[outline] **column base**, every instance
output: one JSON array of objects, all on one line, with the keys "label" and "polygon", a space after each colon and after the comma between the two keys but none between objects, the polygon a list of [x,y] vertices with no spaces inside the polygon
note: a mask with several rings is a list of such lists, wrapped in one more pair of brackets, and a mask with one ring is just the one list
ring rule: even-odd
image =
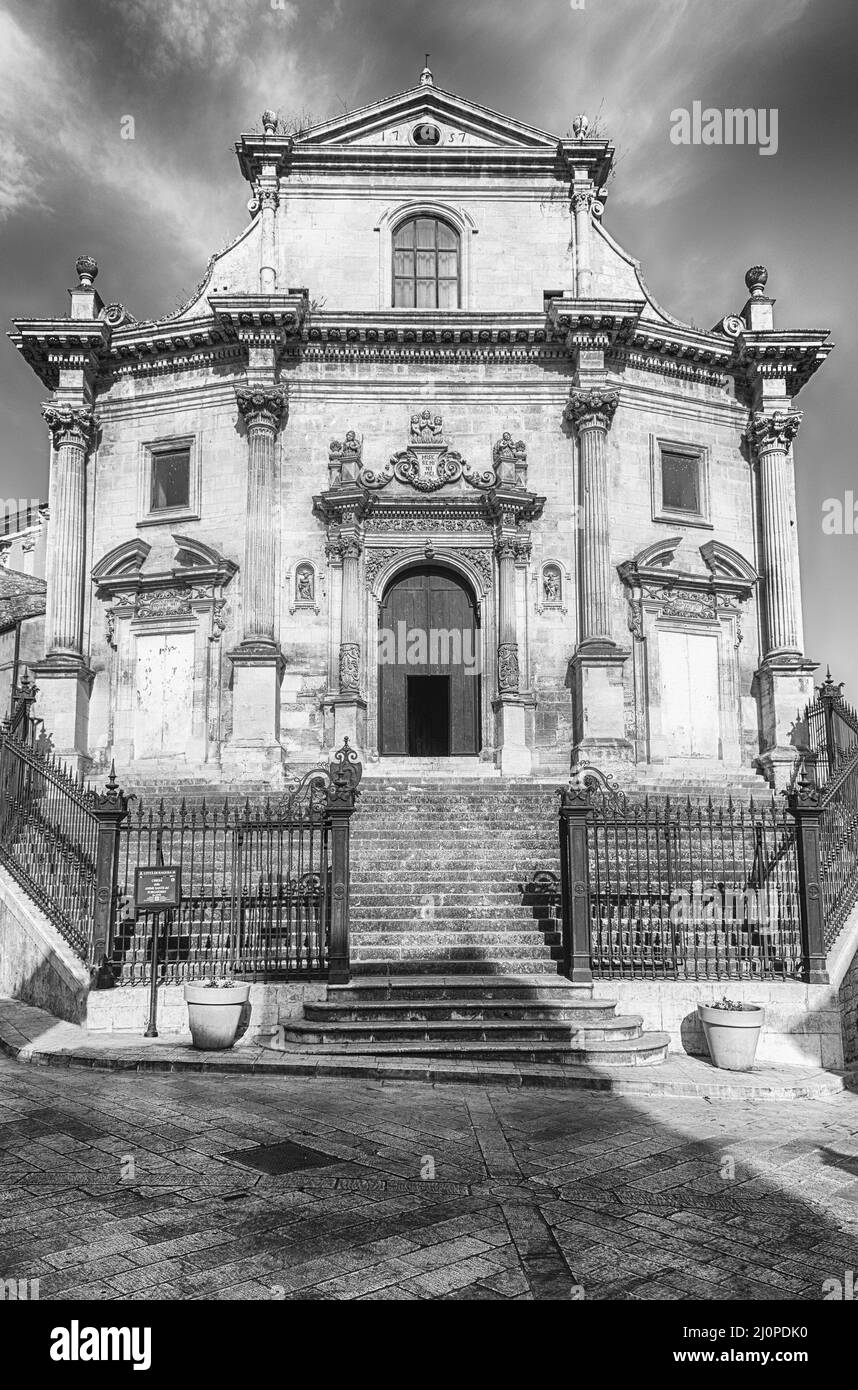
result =
[{"label": "column base", "polygon": [[90,698],[95,674],[86,665],[82,657],[69,654],[52,654],[32,668],[32,675],[38,691],[34,712],[35,716],[43,720],[44,730],[50,736],[52,751],[69,764],[77,775],[89,771],[88,730]]},{"label": "column base", "polygon": [[535,697],[528,693],[500,695],[491,703],[495,716],[495,739],[496,745],[495,762],[503,776],[527,776],[531,774],[533,765],[532,751],[527,740],[528,710],[535,706]]},{"label": "column base", "polygon": [[367,731],[366,711],[367,707],[365,699],[358,693],[341,693],[328,696],[324,703],[333,714],[332,753],[342,747],[344,739],[348,738],[350,747],[356,749],[360,758],[366,763],[368,756],[366,741]]},{"label": "column base", "polygon": [[634,755],[632,742],[626,734],[624,666],[631,652],[608,641],[592,641],[580,645],[570,664],[570,671],[573,701],[574,746],[582,761],[604,762],[631,761]]},{"label": "column base", "polygon": [[232,686],[233,698],[233,713],[231,745],[235,748],[277,749],[279,754],[280,687],[286,662],[275,644],[247,642],[227,654],[233,666]]},{"label": "column base", "polygon": [[814,673],[819,664],[799,655],[786,654],[766,658],[755,674],[756,690],[760,708],[761,754],[757,763],[773,787],[779,791],[789,784],[797,762],[797,752],[793,737],[796,725],[803,718],[806,706],[814,697]]}]

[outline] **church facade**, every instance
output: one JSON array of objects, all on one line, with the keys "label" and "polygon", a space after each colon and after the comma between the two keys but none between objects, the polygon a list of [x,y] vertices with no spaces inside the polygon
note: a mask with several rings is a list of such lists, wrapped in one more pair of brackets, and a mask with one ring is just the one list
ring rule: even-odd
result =
[{"label": "church facade", "polygon": [[614,148],[580,117],[562,139],[440,90],[427,67],[412,90],[289,136],[271,111],[236,146],[253,216],[238,239],[214,258],[187,306],[160,320],[139,323],[122,304],[101,302],[95,261],[81,256],[67,317],[16,320],[13,341],[51,393],[43,409],[52,444],[44,656],[34,670],[40,712],[59,752],[96,774],[115,764],[126,786],[159,777],[275,783],[321,761],[348,736],[371,773],[431,758],[511,776],[554,776],[568,767],[570,751],[625,775],[692,761],[703,779],[756,768],[782,786],[795,761],[789,731],[814,688],[802,627],[793,448],[802,418],[793,401],[831,350],[825,332],[776,330],[763,266],[748,271],[744,306],[706,332],[684,324],[654,301],[636,261],[611,238],[603,216]]}]

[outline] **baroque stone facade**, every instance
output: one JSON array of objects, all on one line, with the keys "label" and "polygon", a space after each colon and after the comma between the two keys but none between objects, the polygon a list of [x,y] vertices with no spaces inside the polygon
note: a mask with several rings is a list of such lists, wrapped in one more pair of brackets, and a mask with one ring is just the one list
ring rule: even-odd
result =
[{"label": "baroque stone facade", "polygon": [[[81,256],[68,318],[16,321],[13,340],[52,396],[43,409],[52,447],[45,652],[36,672],[40,705],[58,750],[102,769],[113,759],[131,778],[164,768],[216,780],[317,763],[347,735],[370,765],[391,751],[392,701],[408,701],[407,749],[448,753],[442,721],[466,720],[461,750],[509,774],[557,773],[573,749],[629,768],[694,758],[702,773],[758,766],[780,783],[793,763],[790,726],[811,690],[813,664],[805,656],[796,534],[793,444],[802,420],[792,401],[831,350],[824,331],[776,332],[763,267],[748,271],[746,303],[706,333],[681,323],[653,300],[636,264],[603,225],[613,146],[579,119],[572,137],[562,140],[440,90],[426,70],[417,88],[286,138],[271,117],[237,145],[241,173],[252,188],[250,225],[211,264],[182,310],[147,324],[97,294],[95,261]],[[459,623],[473,648],[469,685],[460,683],[450,656],[417,660],[401,684],[380,679],[380,624],[419,622],[430,631]]]}]

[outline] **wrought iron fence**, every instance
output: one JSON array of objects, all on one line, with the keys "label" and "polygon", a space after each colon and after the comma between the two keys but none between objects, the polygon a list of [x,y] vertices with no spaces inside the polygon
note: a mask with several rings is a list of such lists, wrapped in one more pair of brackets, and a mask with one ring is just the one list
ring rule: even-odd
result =
[{"label": "wrought iron fence", "polygon": [[561,801],[561,885],[565,971],[573,979],[711,980],[820,978],[825,969],[819,942],[807,928],[803,910],[803,885],[808,847],[805,823],[792,806],[775,802],[725,803],[625,799],[596,768],[576,768]]},{"label": "wrought iron fence", "polygon": [[[160,930],[158,960],[163,979],[174,981],[237,973],[246,979],[322,975],[328,970],[332,865],[326,781],[319,772],[308,775],[286,803],[189,808],[136,807],[121,835],[113,961],[124,980],[137,983],[149,978],[154,929]],[[134,872],[137,866],[170,864],[180,869],[181,903],[177,909],[164,913],[155,928],[148,916],[134,917]]]},{"label": "wrought iron fence", "polygon": [[0,860],[50,918],[79,956],[90,964],[95,985],[150,980],[153,951],[152,918],[137,915],[134,902],[135,868],[173,864],[180,869],[180,906],[157,917],[159,979],[190,980],[232,973],[263,979],[324,975],[335,983],[349,979],[349,825],[363,768],[346,740],[329,765],[309,773],[282,801],[195,809],[138,806],[132,814],[113,772],[102,792],[75,777],[51,751],[50,741],[29,713],[36,691],[25,678],[13,700],[13,714],[0,725]]},{"label": "wrought iron fence", "polygon": [[[349,825],[363,768],[347,739],[327,769],[313,769],[283,801],[194,808],[137,807],[121,830],[112,959],[113,968],[125,982],[140,983],[151,978],[154,932],[158,931],[157,978],[173,982],[236,974],[246,979],[310,978],[317,975],[338,983],[349,979]],[[135,868],[146,866],[178,866],[181,889],[180,906],[153,919],[136,915],[134,905]]]},{"label": "wrought iron fence", "polygon": [[818,838],[819,880],[822,896],[826,943],[830,946],[839,932],[858,892],[858,757],[853,753],[818,797]]},{"label": "wrought iron fence", "polygon": [[817,690],[815,697],[806,707],[803,721],[806,731],[804,746],[800,746],[799,752],[811,754],[817,785],[823,786],[831,780],[847,760],[858,752],[858,713],[842,696],[842,683],[834,683],[828,670],[825,680]]},{"label": "wrought iron fence", "polygon": [[72,775],[50,751],[49,741],[43,734],[37,737],[27,714],[5,723],[0,733],[0,861],[38,904],[81,958],[88,958],[96,907],[99,822],[93,813],[99,796]]}]

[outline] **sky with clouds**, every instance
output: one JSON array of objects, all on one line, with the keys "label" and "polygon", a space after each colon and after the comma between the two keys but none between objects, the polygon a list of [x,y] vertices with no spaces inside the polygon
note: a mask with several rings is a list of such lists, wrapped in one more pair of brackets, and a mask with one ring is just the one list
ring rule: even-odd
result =
[{"label": "sky with clouds", "polygon": [[[853,409],[858,291],[855,265],[858,11],[856,0],[517,0],[0,0],[0,308],[2,316],[65,313],[77,254],[94,254],[101,268],[98,286],[106,300],[120,299],[141,319],[173,310],[200,280],[210,254],[230,241],[246,222],[247,186],[239,175],[232,144],[240,131],[255,127],[263,107],[323,118],[414,86],[428,49],[438,85],[561,136],[576,113],[586,111],[619,148],[604,224],[640,260],[655,298],[684,320],[706,328],[744,303],[743,271],[754,262],[768,265],[778,327],[828,327],[838,348],[798,400],[806,418],[796,447],[808,654],[831,664],[858,702],[858,536],[822,534],[823,502],[858,487]],[[7,342],[0,358],[0,492],[4,497],[45,495],[48,451],[38,406],[46,391]],[[677,146],[670,142],[670,112],[698,101],[707,106],[778,109],[778,151],[770,157],[740,146]],[[134,140],[120,138],[126,116],[134,117]]]}]

